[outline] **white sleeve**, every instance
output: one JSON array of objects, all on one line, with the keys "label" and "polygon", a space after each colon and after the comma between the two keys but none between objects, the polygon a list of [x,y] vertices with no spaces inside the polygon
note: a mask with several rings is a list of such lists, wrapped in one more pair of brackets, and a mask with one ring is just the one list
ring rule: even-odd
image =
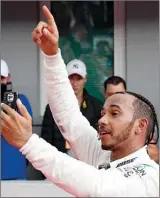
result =
[{"label": "white sleeve", "polygon": [[106,152],[101,149],[101,144],[97,137],[97,131],[92,127],[88,121],[82,114],[79,108],[78,102],[69,81],[66,69],[66,66],[61,56],[60,49],[59,53],[53,56],[44,55],[45,82],[47,90],[47,96],[51,111],[56,123],[65,139],[69,142],[72,149],[78,159],[92,165],[97,166],[97,163],[103,163],[104,157],[105,159]]},{"label": "white sleeve", "polygon": [[85,163],[70,157],[67,155],[58,151],[55,147],[52,146],[41,138],[40,138],[34,133],[29,140],[20,150],[32,164],[36,169],[41,171],[48,179],[66,191],[75,196],[80,197],[106,197],[127,196],[140,195],[144,195],[145,189],[143,184],[142,186],[140,179],[131,180],[124,177],[123,172],[116,170],[118,169],[99,170]]}]

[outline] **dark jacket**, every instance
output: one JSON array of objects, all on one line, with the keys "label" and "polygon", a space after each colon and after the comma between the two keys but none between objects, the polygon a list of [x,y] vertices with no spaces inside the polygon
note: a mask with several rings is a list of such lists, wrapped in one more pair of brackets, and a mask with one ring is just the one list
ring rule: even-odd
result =
[{"label": "dark jacket", "polygon": [[[65,147],[65,144],[66,142],[58,128],[53,118],[48,104],[46,107],[46,108],[43,119],[42,126],[41,137],[51,144],[52,145],[56,147],[59,151],[64,152],[66,153],[67,151]],[[80,109],[82,113],[88,120],[92,126],[96,129],[97,123],[100,117],[100,115],[103,104],[101,101],[92,96],[88,94],[88,93],[84,88],[84,99],[80,108]]]}]

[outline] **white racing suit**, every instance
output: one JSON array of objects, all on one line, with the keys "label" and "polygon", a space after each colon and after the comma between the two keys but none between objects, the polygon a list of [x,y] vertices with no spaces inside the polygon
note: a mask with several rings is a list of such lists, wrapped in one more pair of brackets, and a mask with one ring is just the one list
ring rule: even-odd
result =
[{"label": "white racing suit", "polygon": [[148,155],[145,146],[136,152],[122,159],[110,163],[110,152],[101,149],[101,143],[97,137],[97,131],[93,128],[92,128],[87,120],[82,114],[79,109],[78,103],[70,84],[66,70],[66,67],[61,56],[60,49],[58,54],[54,56],[48,56],[44,55],[45,81],[47,89],[48,100],[53,116],[63,135],[69,142],[77,158],[77,159],[72,158],[65,154],[60,152],[54,147],[49,144],[35,134],[33,134],[29,140],[20,150],[32,164],[35,168],[39,170],[50,180],[58,186],[77,197],[159,197],[159,167]]}]

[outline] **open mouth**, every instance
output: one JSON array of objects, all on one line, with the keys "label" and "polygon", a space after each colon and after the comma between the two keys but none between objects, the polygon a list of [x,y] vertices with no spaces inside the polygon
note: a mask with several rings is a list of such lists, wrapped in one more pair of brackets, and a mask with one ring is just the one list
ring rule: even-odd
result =
[{"label": "open mouth", "polygon": [[100,137],[104,136],[105,135],[111,135],[111,133],[109,132],[104,131],[100,131],[99,133]]}]

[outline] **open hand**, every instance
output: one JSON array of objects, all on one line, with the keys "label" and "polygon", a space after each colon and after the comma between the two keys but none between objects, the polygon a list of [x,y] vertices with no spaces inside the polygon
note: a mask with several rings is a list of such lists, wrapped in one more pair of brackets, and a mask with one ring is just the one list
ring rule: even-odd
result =
[{"label": "open hand", "polygon": [[5,104],[1,104],[1,112],[0,116],[1,128],[1,132],[3,136],[9,144],[16,147],[20,149],[20,148],[24,146],[24,145],[29,139],[32,135],[32,119],[25,107],[18,98],[17,103],[18,109],[21,114],[21,115],[18,113],[13,109],[7,105]]},{"label": "open hand", "polygon": [[32,33],[32,37],[33,41],[37,44],[46,55],[55,55],[57,53],[58,49],[58,45],[59,35],[57,27],[54,19],[51,13],[46,6],[44,6],[42,7],[44,15],[46,16],[47,22],[48,23],[42,22],[44,21],[39,22],[37,26]]}]

